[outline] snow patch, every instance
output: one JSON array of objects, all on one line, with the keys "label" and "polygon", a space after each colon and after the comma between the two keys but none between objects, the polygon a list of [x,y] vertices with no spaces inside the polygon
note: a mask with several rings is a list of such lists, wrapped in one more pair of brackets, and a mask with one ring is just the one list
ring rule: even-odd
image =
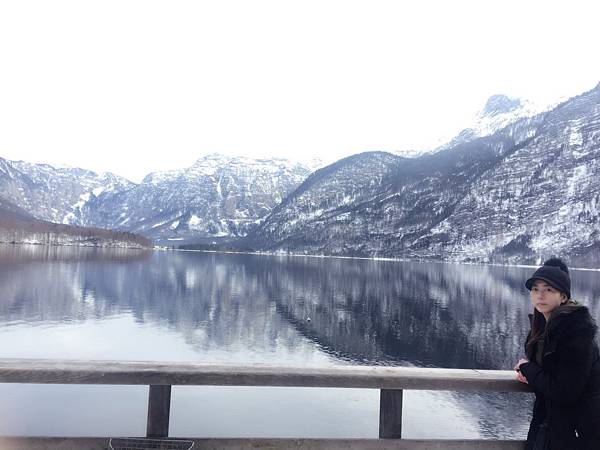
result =
[{"label": "snow patch", "polygon": [[71,224],[75,219],[75,215],[71,212],[64,216],[64,217],[62,221],[63,224]]},{"label": "snow patch", "polygon": [[585,179],[588,172],[588,167],[584,164],[574,167],[573,174],[569,179],[568,182],[567,192],[569,197],[572,197],[577,191],[577,187],[583,185],[583,179]]},{"label": "snow patch", "polygon": [[97,197],[98,196],[103,192],[105,191],[105,187],[99,187],[97,188],[96,188],[92,191],[93,195]]},{"label": "snow patch", "polygon": [[156,228],[165,224],[170,221],[168,220],[160,222],[159,222],[151,226],[152,230],[154,228]]}]

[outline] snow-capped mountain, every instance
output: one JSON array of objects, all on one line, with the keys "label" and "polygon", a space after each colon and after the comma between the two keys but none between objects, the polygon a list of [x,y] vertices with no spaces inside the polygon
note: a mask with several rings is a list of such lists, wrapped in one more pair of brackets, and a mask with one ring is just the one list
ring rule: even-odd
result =
[{"label": "snow-capped mountain", "polygon": [[537,104],[525,99],[509,97],[505,95],[500,94],[491,96],[487,101],[484,107],[477,113],[472,122],[468,127],[464,129],[455,137],[448,142],[435,149],[430,153],[435,153],[478,138],[478,137],[489,136],[513,123],[522,119],[533,117],[549,110],[557,105]]},{"label": "snow-capped mountain", "polygon": [[414,158],[439,152],[473,140],[482,137],[491,135],[512,124],[527,119],[532,119],[537,115],[541,114],[555,107],[558,103],[552,105],[533,102],[525,99],[509,97],[501,94],[491,96],[481,110],[474,116],[469,125],[448,141],[440,139],[435,147],[429,147],[391,150],[391,154],[407,158]]},{"label": "snow-capped mountain", "polygon": [[469,185],[481,172],[491,168],[506,152],[532,138],[516,124],[501,133],[477,142],[468,142],[441,153],[414,158],[404,158],[384,152],[369,152],[351,156],[316,172],[267,217],[262,225],[249,239],[249,245],[268,250],[363,256],[390,256],[409,255],[414,242],[441,221],[450,216],[455,206],[466,193]]},{"label": "snow-capped mountain", "polygon": [[171,241],[228,239],[243,236],[263,218],[311,173],[312,168],[322,165],[320,160],[312,160],[307,164],[280,159],[254,159],[211,154],[199,159],[191,167],[179,170],[151,173],[139,185],[110,173],[101,174],[78,168],[69,168],[0,159],[0,178],[1,198],[32,214],[35,218],[52,222],[141,233],[152,238]]},{"label": "snow-capped mountain", "polygon": [[600,183],[600,83],[595,89],[562,103],[546,114],[537,128],[535,136],[523,146],[518,146],[508,153],[494,169],[483,173],[469,188],[468,192],[456,206],[453,214],[433,228],[424,240],[423,247],[434,253],[450,253],[461,259],[484,259],[496,255],[510,256],[562,254],[583,262],[600,259]]},{"label": "snow-capped mountain", "polygon": [[69,245],[98,247],[147,248],[151,247],[151,241],[141,236],[130,233],[116,232],[110,230],[95,228],[86,228],[54,223],[38,219],[21,208],[4,199],[0,198],[0,243],[24,244]]},{"label": "snow-capped mountain", "polygon": [[90,171],[0,160],[0,199],[39,219],[139,233],[172,244],[225,241],[262,250],[325,254],[406,257],[483,261],[534,260],[556,253],[576,261],[600,260],[600,185],[596,180],[600,179],[600,85],[545,112],[537,113],[523,101],[497,95],[489,99],[476,124],[441,150],[411,159],[385,152],[371,152],[350,156],[313,172],[309,165],[282,159],[254,159],[213,154],[202,157],[185,169],[150,174],[138,185],[110,174],[98,175]]},{"label": "snow-capped mountain", "polygon": [[141,183],[124,190],[103,192],[82,204],[70,217],[70,223],[88,226],[92,225],[134,232],[163,241],[170,241],[205,240],[209,242],[243,236],[263,218],[310,174],[310,169],[304,165],[283,159],[254,159],[211,154],[197,160],[191,167],[179,170],[152,173],[146,176]]},{"label": "snow-capped mountain", "polygon": [[[248,241],[258,249],[328,254],[398,256],[482,261],[511,258],[515,260],[535,259],[552,254],[568,255],[583,260],[600,251],[599,210],[600,200],[600,97],[600,84],[595,89],[562,103],[550,111],[514,121],[492,135],[468,140],[436,153],[410,159],[382,152],[356,155],[317,171],[269,215]],[[491,118],[510,113],[518,107],[517,102],[499,98],[487,104],[486,114]]]},{"label": "snow-capped mountain", "polygon": [[530,117],[545,111],[546,107],[534,104],[530,101],[516,98],[511,98],[504,95],[494,95],[489,98],[484,107],[477,116],[474,125],[469,128],[475,137],[479,137],[489,135],[503,128],[521,118]]},{"label": "snow-capped mountain", "polygon": [[105,191],[118,191],[127,189],[134,184],[119,176],[109,173],[98,174],[84,169],[63,167],[57,168],[47,164],[34,164],[22,161],[10,161],[0,157],[0,194],[2,198],[18,206],[38,219],[58,223],[68,223],[73,210],[87,201],[93,196]]}]

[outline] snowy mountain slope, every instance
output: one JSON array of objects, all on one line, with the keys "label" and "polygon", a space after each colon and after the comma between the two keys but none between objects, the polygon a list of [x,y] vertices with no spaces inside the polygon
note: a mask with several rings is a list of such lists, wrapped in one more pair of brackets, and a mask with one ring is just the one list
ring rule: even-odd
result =
[{"label": "snowy mountain slope", "polygon": [[153,245],[150,240],[131,233],[115,232],[108,230],[96,228],[86,228],[55,223],[37,219],[21,208],[5,200],[0,198],[0,243],[24,244],[69,245],[103,247],[139,248],[149,248]]},{"label": "snowy mountain slope", "polygon": [[349,158],[316,172],[294,193],[268,216],[249,242],[259,249],[332,254],[347,254],[442,258],[465,260],[522,259],[532,255],[536,258],[553,253],[580,256],[596,249],[600,242],[598,227],[598,163],[600,152],[599,87],[566,102],[549,112],[518,120],[490,136],[474,139],[431,155],[408,159],[389,154],[364,154]]},{"label": "snowy mountain slope", "polygon": [[[567,101],[546,112],[522,117],[523,102],[501,96],[491,97],[482,113],[482,122],[463,140],[432,154],[406,158],[384,152],[371,152],[350,156],[312,173],[310,166],[281,159],[255,159],[208,154],[186,169],[150,174],[138,185],[109,174],[99,175],[89,171],[15,162],[0,158],[0,198],[40,219],[135,232],[167,243],[206,242],[242,240],[239,244],[261,250],[325,254],[453,259],[464,261],[521,261],[556,253],[584,261],[593,257],[600,261],[600,233],[598,224],[600,135],[600,84],[594,89]],[[490,135],[476,137],[497,127],[502,127]]]},{"label": "snowy mountain slope", "polygon": [[[248,242],[266,249],[288,249],[307,248],[334,253],[345,252],[336,248],[340,247],[351,252],[351,235],[344,239],[337,230],[346,230],[348,222],[352,220],[353,212],[357,205],[369,204],[391,184],[400,163],[404,159],[385,152],[368,152],[346,158],[315,172],[308,179],[268,216],[257,232],[251,236]],[[334,246],[329,249],[328,244]]]},{"label": "snowy mountain slope", "polygon": [[262,225],[247,241],[247,245],[269,250],[284,250],[332,254],[383,255],[391,256],[410,248],[413,241],[450,215],[454,207],[466,192],[468,185],[479,173],[492,165],[509,150],[530,138],[529,133],[516,124],[503,132],[481,140],[478,144],[466,143],[436,155],[429,155],[413,159],[403,158],[384,152],[369,152],[349,157],[316,172],[267,217]]},{"label": "snowy mountain slope", "polygon": [[454,147],[457,145],[471,141],[480,137],[489,136],[506,127],[518,121],[525,119],[531,119],[538,115],[546,112],[556,105],[536,104],[526,99],[514,98],[499,94],[490,97],[483,108],[477,113],[468,127],[464,129],[448,142],[427,153],[434,153]]},{"label": "snowy mountain slope", "polygon": [[167,241],[227,239],[243,236],[265,216],[308,176],[311,171],[306,166],[283,159],[253,159],[212,154],[201,158],[191,167],[180,170],[152,173],[146,176],[141,184],[126,190],[103,193],[85,203],[72,219],[72,223],[83,225],[99,224],[106,227],[141,233],[146,236]]},{"label": "snowy mountain slope", "polygon": [[600,104],[600,85],[593,90],[563,103],[547,114],[539,127],[535,138],[503,159],[501,164],[486,172],[471,186],[468,194],[458,205],[454,214],[435,228],[427,239],[426,247],[435,254],[451,254],[460,259],[485,259],[491,256],[521,258],[527,255],[570,254],[574,258],[585,258],[600,242],[599,214],[600,206]]},{"label": "snowy mountain slope", "polygon": [[18,206],[31,214],[38,219],[58,223],[68,222],[69,217],[73,210],[87,201],[90,197],[103,191],[118,190],[126,189],[134,184],[125,179],[110,173],[106,173],[99,175],[94,172],[77,168],[58,168],[45,164],[34,164],[21,161],[10,161],[0,157],[0,197]]}]

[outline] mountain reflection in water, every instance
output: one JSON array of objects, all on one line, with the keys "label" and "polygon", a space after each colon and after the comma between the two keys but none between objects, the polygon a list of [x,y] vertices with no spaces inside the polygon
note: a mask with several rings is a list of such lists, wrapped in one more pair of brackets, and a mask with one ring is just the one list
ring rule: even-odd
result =
[{"label": "mountain reflection in water", "polygon": [[[171,360],[325,366],[345,364],[406,365],[455,368],[510,369],[521,354],[531,307],[523,282],[533,270],[529,268],[346,259],[183,252],[151,252],[12,245],[0,247],[0,334],[1,357],[42,357],[88,359]],[[465,422],[473,423],[475,435],[522,438],[527,424],[531,399],[529,395],[440,393],[430,394],[406,393],[418,396],[412,414],[408,404],[405,417],[407,435],[432,436],[425,419],[411,416],[425,404],[437,408],[433,399],[452,404],[447,411],[459,411]],[[593,300],[600,287],[594,272],[573,271],[574,298],[589,306],[595,318],[599,311]],[[242,428],[221,431],[225,436],[252,435],[252,431]],[[362,435],[376,434],[376,423],[370,418]],[[182,433],[202,435],[190,424],[179,428]],[[27,427],[27,434],[47,434],[53,430]],[[0,434],[15,434],[15,429],[0,424]],[[311,427],[316,436],[327,435],[327,428]],[[450,438],[465,436],[449,427]],[[254,435],[270,436],[268,429]],[[439,418],[451,423],[455,417]],[[215,436],[214,427],[205,433]],[[280,424],[269,429],[286,429]],[[176,420],[172,428],[177,434]]]}]

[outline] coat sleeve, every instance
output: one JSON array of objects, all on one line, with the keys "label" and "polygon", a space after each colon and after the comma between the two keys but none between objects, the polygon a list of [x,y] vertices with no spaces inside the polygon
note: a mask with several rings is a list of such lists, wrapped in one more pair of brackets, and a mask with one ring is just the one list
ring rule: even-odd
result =
[{"label": "coat sleeve", "polygon": [[521,365],[520,370],[534,390],[542,394],[557,404],[567,405],[575,403],[580,398],[590,374],[593,362],[593,352],[594,344],[592,339],[583,337],[565,339],[557,349],[555,357],[557,358],[556,369],[551,372],[545,370],[535,362],[531,361]]}]

